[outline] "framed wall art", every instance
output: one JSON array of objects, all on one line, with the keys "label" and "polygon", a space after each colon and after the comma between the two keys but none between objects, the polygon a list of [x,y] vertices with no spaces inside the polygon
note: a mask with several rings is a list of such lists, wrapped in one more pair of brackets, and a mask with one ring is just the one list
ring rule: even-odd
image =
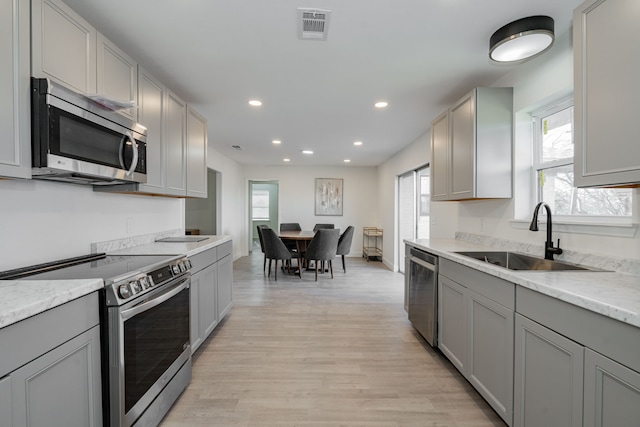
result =
[{"label": "framed wall art", "polygon": [[315,183],[315,215],[320,216],[343,216],[343,179],[333,178],[316,178]]}]

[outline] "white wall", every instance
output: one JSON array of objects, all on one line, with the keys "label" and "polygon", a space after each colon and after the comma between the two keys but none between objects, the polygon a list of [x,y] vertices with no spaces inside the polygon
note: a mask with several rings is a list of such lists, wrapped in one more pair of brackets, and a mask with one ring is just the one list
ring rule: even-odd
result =
[{"label": "white wall", "polygon": [[[278,181],[279,185],[279,223],[286,222],[298,222],[303,230],[311,230],[316,223],[333,223],[342,231],[351,224],[355,229],[350,256],[361,256],[362,248],[362,226],[378,226],[378,215],[379,197],[377,171],[375,167],[340,166],[330,167],[265,166],[245,165],[245,200],[248,200],[248,182],[261,180]],[[343,178],[344,203],[342,216],[315,216],[314,201],[315,178]],[[248,224],[248,212],[243,217]],[[245,234],[244,240],[248,239]]]},{"label": "white wall", "polygon": [[184,201],[180,199],[92,192],[92,187],[67,184],[28,180],[0,180],[0,271],[87,254],[91,252],[91,243],[184,228]]},{"label": "white wall", "polygon": [[[520,171],[517,166],[522,163],[518,157],[527,156],[521,150],[527,150],[530,145],[530,124],[525,123],[527,113],[554,99],[571,94],[573,87],[573,65],[571,39],[567,36],[557,40],[552,50],[537,58],[520,66],[496,82],[493,86],[514,86],[514,112],[522,120],[516,123],[515,139],[516,143],[516,167],[515,198],[508,200],[490,200],[458,202],[458,214],[432,212],[432,218],[439,223],[448,222],[460,231],[525,242],[543,244],[545,240],[545,232],[530,232],[527,225],[511,223],[514,218],[530,220],[533,208],[528,188],[527,171]],[[554,239],[560,238],[562,249],[627,258],[640,258],[640,235],[629,237],[620,237],[601,235],[599,231],[592,227],[583,228],[581,232],[565,232],[558,226],[554,228]],[[635,222],[639,219],[640,190],[636,189],[634,194],[635,200]]]}]

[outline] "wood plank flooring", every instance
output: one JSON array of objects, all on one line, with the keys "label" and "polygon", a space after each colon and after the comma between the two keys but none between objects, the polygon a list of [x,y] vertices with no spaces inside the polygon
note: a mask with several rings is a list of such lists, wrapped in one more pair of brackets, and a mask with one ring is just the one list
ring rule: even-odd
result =
[{"label": "wood plank flooring", "polygon": [[503,422],[443,356],[429,347],[412,327],[403,308],[403,275],[387,270],[380,262],[367,262],[361,258],[347,258],[347,274],[343,273],[339,259],[334,262],[334,280],[327,272],[314,282],[314,272],[304,272],[302,279],[294,275],[278,274],[278,282],[262,274],[262,255],[259,250],[234,262],[234,308],[194,356],[191,383],[162,422],[161,427],[207,426],[262,427],[421,427],[505,426]]}]

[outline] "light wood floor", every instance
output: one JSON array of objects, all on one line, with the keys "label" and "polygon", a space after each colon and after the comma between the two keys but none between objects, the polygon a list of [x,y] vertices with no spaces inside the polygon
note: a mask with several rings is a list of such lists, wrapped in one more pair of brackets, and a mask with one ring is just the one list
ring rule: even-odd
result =
[{"label": "light wood floor", "polygon": [[262,274],[262,253],[258,252],[234,262],[234,307],[222,323],[194,356],[192,381],[163,421],[162,427],[208,426],[273,427],[347,427],[504,426],[501,420],[446,359],[428,346],[412,327],[403,308],[403,276],[388,270],[379,262],[367,262],[361,258],[347,258],[347,274],[343,273],[339,259],[334,264],[334,280],[326,273],[315,282],[313,272],[305,272],[302,279],[279,273],[277,282]]}]

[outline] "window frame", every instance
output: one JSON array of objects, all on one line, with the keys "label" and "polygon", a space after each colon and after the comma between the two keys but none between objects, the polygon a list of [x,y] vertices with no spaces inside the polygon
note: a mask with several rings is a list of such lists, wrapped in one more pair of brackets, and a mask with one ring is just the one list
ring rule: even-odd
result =
[{"label": "window frame", "polygon": [[[270,221],[270,192],[267,190],[252,190],[252,200],[251,213],[252,221]],[[266,196],[266,206],[256,206],[254,198],[257,194],[263,197]],[[255,212],[256,208],[261,209],[266,209],[266,217],[256,217]]]}]

